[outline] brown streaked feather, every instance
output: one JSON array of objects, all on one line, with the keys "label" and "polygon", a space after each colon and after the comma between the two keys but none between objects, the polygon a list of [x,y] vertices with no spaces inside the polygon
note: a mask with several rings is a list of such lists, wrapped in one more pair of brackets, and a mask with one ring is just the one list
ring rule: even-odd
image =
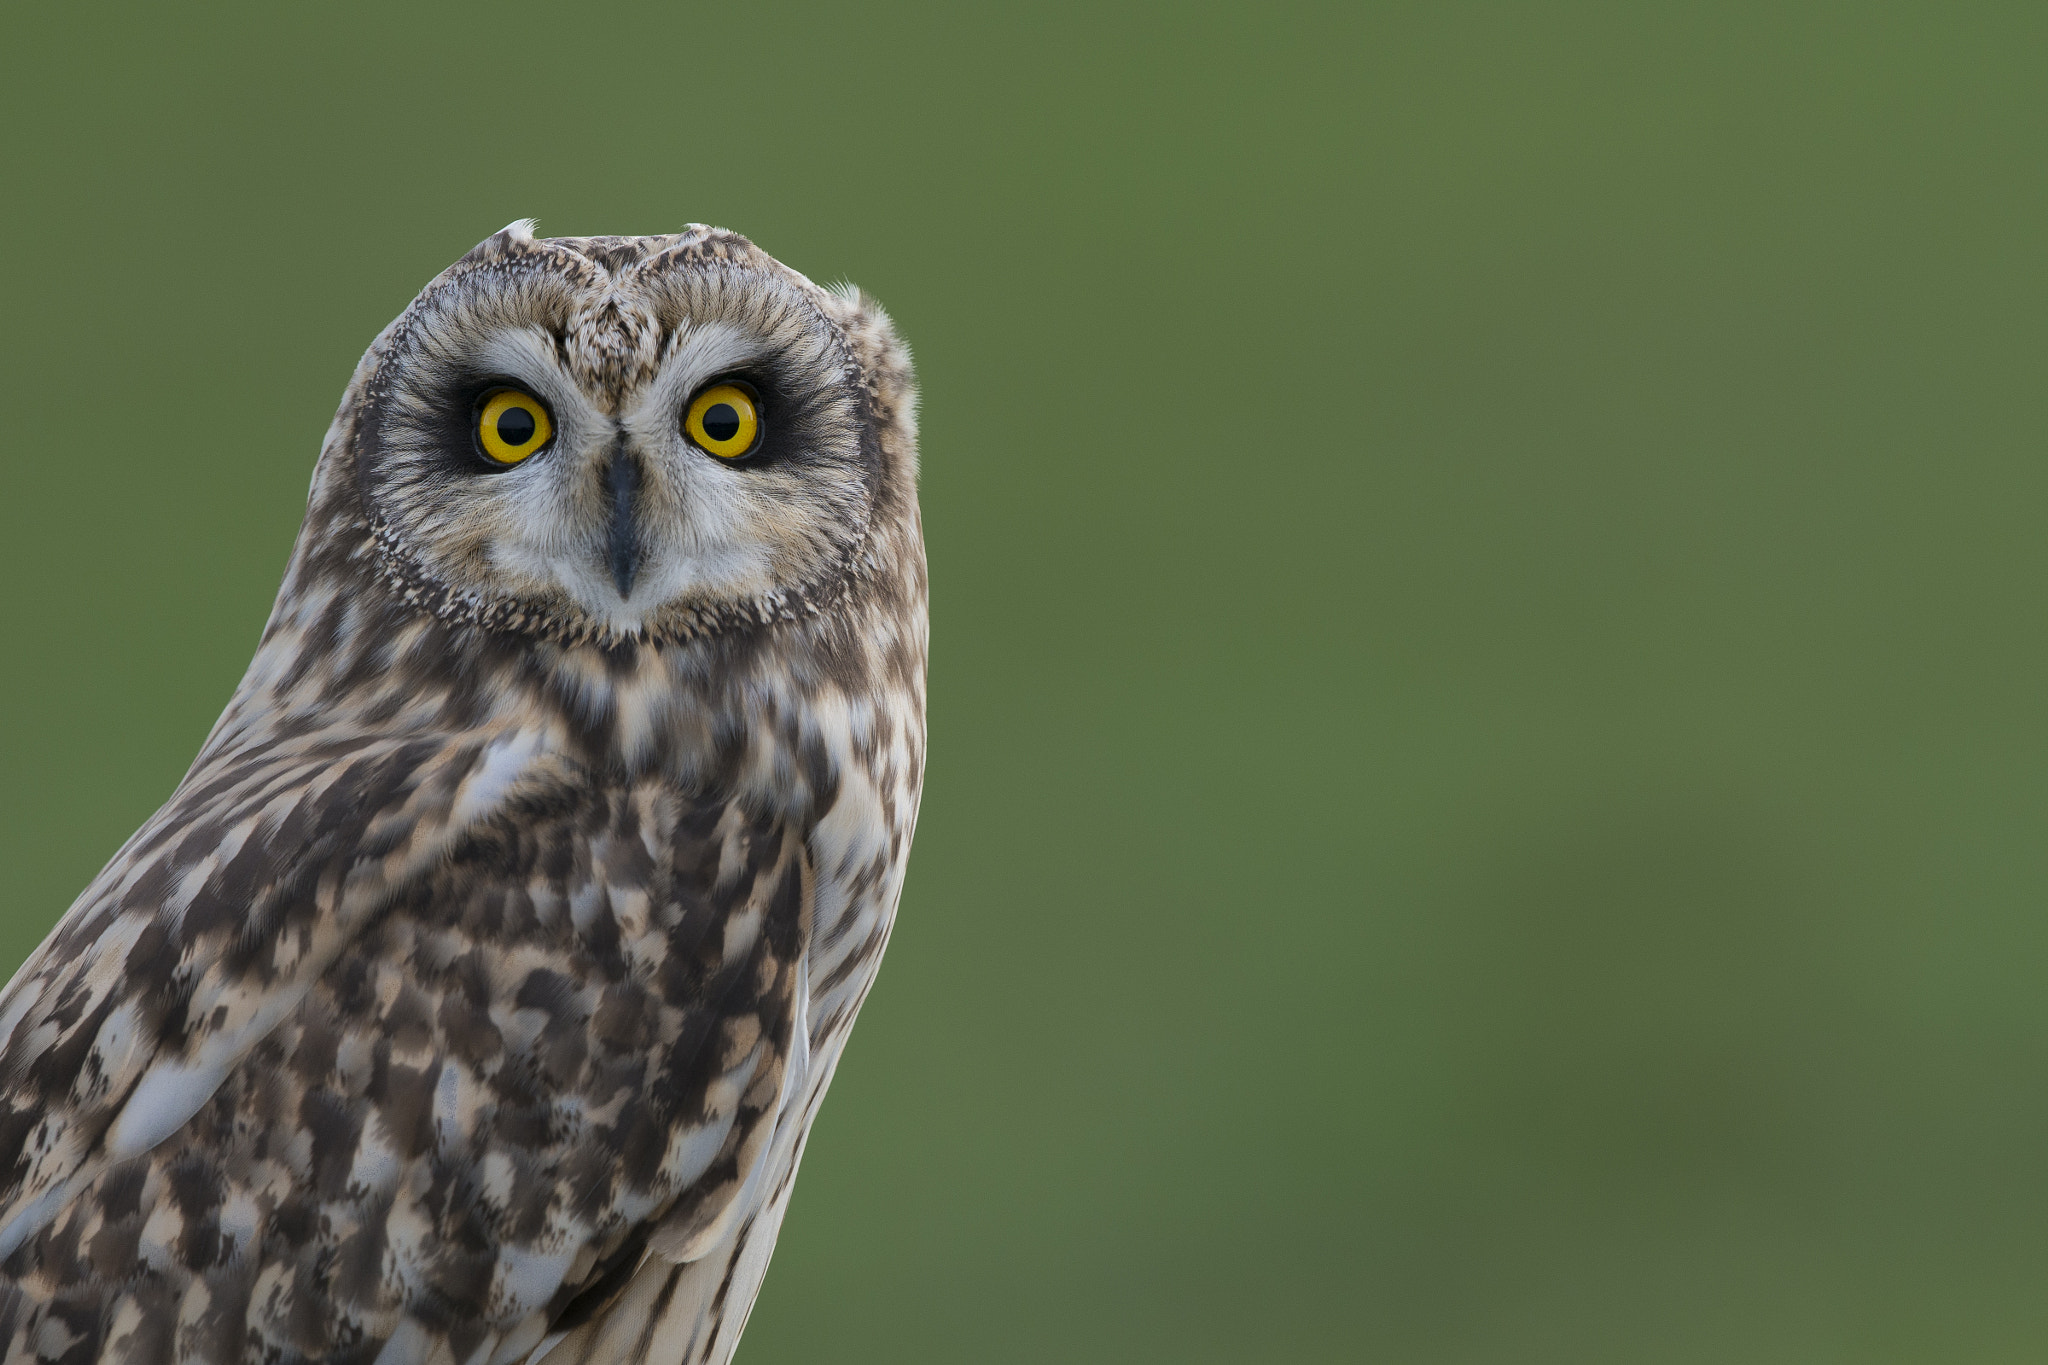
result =
[{"label": "brown streaked feather", "polygon": [[[446,1343],[457,1361],[528,1322],[554,1327],[597,1281],[668,1224],[702,1225],[741,1189],[783,1102],[805,925],[802,838],[779,825],[642,787],[534,791],[465,834],[443,862],[398,888],[186,1124],[146,1154],[90,1173],[54,1220],[0,1266],[16,1289],[0,1313],[9,1359],[42,1358],[57,1321],[82,1358],[370,1358],[399,1330]],[[281,880],[309,910],[314,870]],[[196,1317],[159,1311],[197,1298],[210,1306]]]}]

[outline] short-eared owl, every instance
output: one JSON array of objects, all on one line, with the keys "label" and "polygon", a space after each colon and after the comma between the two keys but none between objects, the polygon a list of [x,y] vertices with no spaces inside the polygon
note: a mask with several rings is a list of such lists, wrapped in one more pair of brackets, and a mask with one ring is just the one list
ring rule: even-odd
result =
[{"label": "short-eared owl", "polygon": [[255,659],[184,781],[88,888],[0,996],[0,1339],[6,1360],[481,1365],[726,1361],[762,1281],[810,1126],[885,948],[912,835],[924,757],[926,606],[910,359],[879,306],[856,290],[823,290],[732,233],[697,226],[670,237],[537,240],[523,222],[494,235],[426,287],[361,360],[319,456],[305,523]]}]

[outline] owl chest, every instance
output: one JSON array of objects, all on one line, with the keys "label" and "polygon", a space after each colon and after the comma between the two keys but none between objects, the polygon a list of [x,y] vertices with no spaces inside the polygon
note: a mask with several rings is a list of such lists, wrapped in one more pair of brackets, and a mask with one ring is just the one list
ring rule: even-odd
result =
[{"label": "owl chest", "polygon": [[784,896],[800,884],[803,910],[793,918],[805,1000],[800,1013],[811,1052],[828,1047],[843,1035],[877,973],[900,895],[914,814],[914,791],[892,774],[850,765],[837,782],[836,798],[822,816],[799,824],[748,817],[749,802],[735,800],[721,809],[683,802],[655,787],[620,790],[592,796],[594,811],[573,822],[579,829],[526,829],[510,881],[516,889],[502,899],[457,898],[459,903],[517,909],[526,926],[496,923],[476,938],[498,938],[499,960],[510,963],[513,944],[566,937],[594,992],[625,978],[660,983],[671,1007],[688,1011],[751,951],[757,935],[774,930]]},{"label": "owl chest", "polygon": [[[804,888],[799,934],[804,1005],[800,1014],[812,1053],[842,1037],[878,971],[900,894],[916,816],[923,759],[922,695],[906,689],[875,688],[772,696],[773,705],[733,708],[728,721],[748,738],[731,783],[708,792],[653,774],[623,788],[590,790],[560,830],[574,847],[557,848],[544,830],[521,831],[523,850],[537,867],[573,869],[543,910],[619,972],[690,984],[672,1003],[682,1006],[743,951],[762,921],[767,889],[782,885],[779,867],[787,867]],[[690,749],[656,728],[645,752],[658,760],[657,772],[692,768]],[[624,704],[621,714],[656,714],[659,707]],[[675,963],[685,955],[702,966],[685,973]]]}]

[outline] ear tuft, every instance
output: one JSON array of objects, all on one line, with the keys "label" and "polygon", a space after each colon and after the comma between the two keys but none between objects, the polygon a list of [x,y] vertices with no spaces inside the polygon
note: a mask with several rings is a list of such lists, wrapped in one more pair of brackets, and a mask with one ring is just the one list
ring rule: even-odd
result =
[{"label": "ear tuft", "polygon": [[521,253],[522,249],[533,242],[534,219],[519,219],[483,240],[468,252],[451,268],[475,266],[504,259]]}]

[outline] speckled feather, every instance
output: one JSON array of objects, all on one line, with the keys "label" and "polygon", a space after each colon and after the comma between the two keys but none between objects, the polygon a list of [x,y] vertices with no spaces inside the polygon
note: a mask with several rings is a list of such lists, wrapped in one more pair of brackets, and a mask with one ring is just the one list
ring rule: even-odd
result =
[{"label": "speckled feather", "polygon": [[[186,779],[80,898],[0,997],[0,1337],[7,1361],[346,1361],[450,1365],[727,1360],[761,1281],[809,1126],[887,941],[915,818],[923,761],[925,574],[915,495],[914,396],[906,351],[865,295],[821,290],[732,234],[698,227],[667,238],[538,240],[515,224],[438,278],[365,355],[324,446],[305,525],[256,660]],[[449,465],[431,422],[450,375],[544,366],[565,429],[555,468],[519,483]],[[715,469],[650,432],[713,362],[745,363],[772,377],[801,443],[759,471]],[[585,572],[591,472],[627,458],[645,484],[637,533],[656,586],[607,599]]]}]

